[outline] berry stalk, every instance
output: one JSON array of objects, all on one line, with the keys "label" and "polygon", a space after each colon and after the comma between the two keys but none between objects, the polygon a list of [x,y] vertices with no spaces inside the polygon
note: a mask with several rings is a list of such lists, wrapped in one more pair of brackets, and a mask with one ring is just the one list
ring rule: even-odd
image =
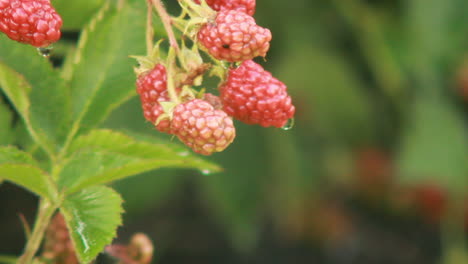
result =
[{"label": "berry stalk", "polygon": [[161,0],[152,0],[152,2],[157,12],[160,17],[164,27],[169,39],[170,44],[175,50],[176,54],[179,54],[180,51],[172,26],[171,18],[167,12]]},{"label": "berry stalk", "polygon": [[178,98],[177,94],[173,77],[175,74],[176,58],[176,54],[175,54],[177,51],[171,47],[169,50],[168,55],[168,70],[167,75],[168,73],[167,84],[167,88],[169,96],[169,97],[173,103],[179,104],[180,102],[179,98]]},{"label": "berry stalk", "polygon": [[147,54],[151,54],[153,46],[154,31],[153,27],[152,14],[152,4],[151,0],[147,0],[147,15],[146,34],[146,42]]},{"label": "berry stalk", "polygon": [[41,243],[51,218],[57,207],[43,198],[40,202],[38,215],[31,235],[26,245],[23,255],[18,260],[17,264],[28,264],[32,263],[32,259],[33,259]]}]

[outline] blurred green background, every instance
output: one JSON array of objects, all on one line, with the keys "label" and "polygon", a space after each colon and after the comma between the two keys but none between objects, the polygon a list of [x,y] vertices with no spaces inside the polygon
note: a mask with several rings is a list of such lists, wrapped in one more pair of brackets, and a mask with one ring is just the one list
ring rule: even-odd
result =
[{"label": "blurred green background", "polygon": [[[294,128],[288,131],[236,123],[237,138],[227,150],[208,158],[222,165],[224,172],[216,174],[166,169],[144,174],[115,183],[114,187],[123,195],[125,202],[124,226],[119,229],[118,243],[125,243],[134,232],[144,232],[150,236],[155,246],[155,263],[183,264],[188,263],[323,263],[401,264],[432,263],[457,264],[468,263],[466,240],[468,222],[468,0],[296,0],[292,1],[258,0],[255,17],[258,24],[270,29],[274,35],[266,61],[257,61],[287,85],[297,109]],[[24,243],[18,213],[23,213],[30,222],[34,217],[35,198],[21,189],[6,183],[0,187],[0,254],[19,254]],[[72,1],[52,0],[65,20],[64,40],[56,46],[55,60],[72,48],[80,29],[105,0]],[[172,139],[157,132],[143,119],[139,99],[135,97],[116,110],[102,126],[143,134],[156,135],[167,141]],[[177,12],[177,1],[167,1],[171,11]],[[110,263],[109,257],[101,256],[98,263]]]}]

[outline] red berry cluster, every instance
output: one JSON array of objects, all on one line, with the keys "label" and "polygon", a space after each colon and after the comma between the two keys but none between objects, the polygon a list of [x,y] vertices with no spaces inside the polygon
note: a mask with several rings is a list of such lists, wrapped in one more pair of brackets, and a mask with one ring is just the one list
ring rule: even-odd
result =
[{"label": "red berry cluster", "polygon": [[[158,56],[149,56],[140,61],[140,66],[137,70],[137,91],[140,97],[145,118],[156,126],[157,130],[177,136],[183,143],[198,153],[206,155],[222,151],[233,141],[236,135],[232,117],[248,124],[256,124],[266,127],[284,127],[294,115],[295,109],[288,94],[286,85],[251,59],[259,56],[265,57],[270,47],[271,33],[268,29],[258,26],[252,16],[255,12],[256,0],[180,0],[179,2],[190,17],[185,27],[178,20],[179,29],[184,28],[183,32],[196,43],[190,50],[182,43],[182,49],[175,51],[178,60],[169,57],[164,61]],[[219,87],[219,97],[210,93],[194,91],[193,86],[200,86],[199,82],[207,68],[198,52],[198,45],[211,56],[214,63],[210,64],[213,73],[221,79]],[[230,63],[230,67],[225,67],[226,63]]]},{"label": "red berry cluster", "polygon": [[50,0],[0,0],[0,30],[4,33],[11,39],[22,43],[26,43],[36,47],[45,47],[59,40],[61,34],[60,29],[62,25],[62,20],[50,3]]},{"label": "red berry cluster", "polygon": [[169,101],[168,93],[167,88],[167,80],[166,71],[165,67],[161,64],[157,64],[152,70],[139,76],[137,80],[137,91],[140,96],[140,98],[142,105],[144,116],[148,121],[156,125],[157,129],[162,132],[169,132],[170,128],[170,124],[168,120],[164,120],[155,124],[159,116],[165,112],[160,104],[161,101]]},{"label": "red berry cluster", "polygon": [[[206,0],[206,2],[212,9],[216,11],[229,10],[236,10],[241,11],[251,16],[253,16],[255,12],[256,2],[256,0]],[[195,0],[196,3],[200,4],[200,0]]]},{"label": "red berry cluster", "polygon": [[[214,106],[207,101],[195,98],[181,103],[174,107],[172,114],[172,118],[167,117],[161,119],[165,113],[160,102],[168,102],[167,77],[165,67],[161,64],[156,64],[154,68],[147,73],[141,74],[137,81],[137,92],[139,93],[145,118],[149,121],[154,124],[159,131],[176,135],[182,142],[198,153],[206,155],[222,151],[234,140],[235,134],[235,130],[232,120],[226,113],[221,110],[217,110]],[[215,102],[217,98],[212,95],[210,101]],[[180,89],[177,90],[180,95]]]}]

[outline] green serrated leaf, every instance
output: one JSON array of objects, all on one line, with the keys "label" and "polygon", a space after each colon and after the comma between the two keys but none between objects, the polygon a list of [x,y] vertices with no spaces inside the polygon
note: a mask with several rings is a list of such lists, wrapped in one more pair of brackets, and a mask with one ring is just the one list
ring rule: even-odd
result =
[{"label": "green serrated leaf", "polygon": [[53,153],[49,146],[51,144],[47,140],[46,136],[41,131],[37,131],[32,125],[30,111],[30,102],[28,96],[28,92],[31,88],[29,84],[24,80],[23,76],[14,71],[10,68],[1,63],[0,64],[0,86],[15,106],[18,112],[23,119],[28,131],[35,140],[47,149],[49,153]]},{"label": "green serrated leaf", "polygon": [[63,22],[62,30],[78,30],[82,28],[92,17],[99,9],[103,4],[106,0],[82,0],[78,1],[60,0],[52,0],[53,5],[62,18]]},{"label": "green serrated leaf", "polygon": [[216,172],[221,169],[217,166],[191,154],[182,148],[170,143],[160,144],[156,144],[143,141],[137,141],[132,138],[120,133],[109,130],[95,130],[87,135],[77,138],[70,148],[74,153],[68,160],[64,166],[60,174],[59,183],[60,188],[65,190],[66,193],[72,193],[84,188],[94,185],[106,183],[158,168],[168,167],[175,168],[193,168],[208,172]]},{"label": "green serrated leaf", "polygon": [[74,120],[73,130],[82,133],[90,130],[97,124],[106,118],[109,113],[118,106],[135,95],[135,76],[132,69],[134,62],[128,55],[144,53],[145,47],[145,0],[134,3],[125,2],[120,9],[108,3],[100,10],[88,26],[83,30],[74,59],[75,65],[71,78],[73,105],[72,115]]},{"label": "green serrated leaf", "polygon": [[37,162],[28,154],[19,150],[14,147],[0,147],[0,178],[10,181],[23,187],[40,196],[50,199],[51,201],[55,201],[57,197],[57,192],[54,184],[50,179],[47,173],[38,168]]},{"label": "green serrated leaf", "polygon": [[103,249],[107,245],[111,243],[116,234],[116,229],[122,222],[121,215],[123,211],[122,206],[122,200],[119,194],[110,188],[102,186],[94,186],[80,191],[67,197],[64,201],[60,209],[64,217],[79,259],[81,263],[90,263]]},{"label": "green serrated leaf", "polygon": [[5,93],[9,98],[16,108],[19,113],[25,117],[29,117],[29,112],[28,112],[30,104],[28,94],[31,89],[30,83],[27,83],[23,76],[4,64],[0,63],[0,85]]},{"label": "green serrated leaf", "polygon": [[23,164],[28,164],[33,166],[37,166],[38,165],[36,161],[29,154],[19,150],[16,148],[12,146],[8,146],[4,147],[0,147],[0,164],[8,163]]},{"label": "green serrated leaf", "polygon": [[452,193],[467,194],[468,178],[468,132],[457,112],[443,102],[435,101],[421,101],[415,105],[403,138],[402,151],[399,158],[400,180],[404,183],[409,184],[428,183],[438,184]]},{"label": "green serrated leaf", "polygon": [[66,87],[64,82],[60,77],[58,72],[53,69],[49,61],[38,53],[35,48],[27,45],[17,43],[9,39],[4,35],[0,35],[0,79],[0,85],[3,90],[27,124],[29,132],[35,137],[38,142],[51,153],[58,149],[64,139],[69,128],[70,108],[70,103],[69,91]]}]

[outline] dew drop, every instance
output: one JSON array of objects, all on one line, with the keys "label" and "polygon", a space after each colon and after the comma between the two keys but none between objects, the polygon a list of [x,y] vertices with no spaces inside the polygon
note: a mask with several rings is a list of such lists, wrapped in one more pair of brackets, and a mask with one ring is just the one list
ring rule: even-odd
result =
[{"label": "dew drop", "polygon": [[50,57],[50,55],[53,49],[53,46],[52,45],[45,47],[41,47],[37,48],[38,53],[42,56],[46,58]]},{"label": "dew drop", "polygon": [[201,173],[204,175],[208,175],[211,174],[211,171],[207,169],[203,169],[202,171],[201,169]]},{"label": "dew drop", "polygon": [[286,131],[290,130],[294,127],[295,123],[295,119],[293,118],[289,118],[287,122],[281,129]]}]

